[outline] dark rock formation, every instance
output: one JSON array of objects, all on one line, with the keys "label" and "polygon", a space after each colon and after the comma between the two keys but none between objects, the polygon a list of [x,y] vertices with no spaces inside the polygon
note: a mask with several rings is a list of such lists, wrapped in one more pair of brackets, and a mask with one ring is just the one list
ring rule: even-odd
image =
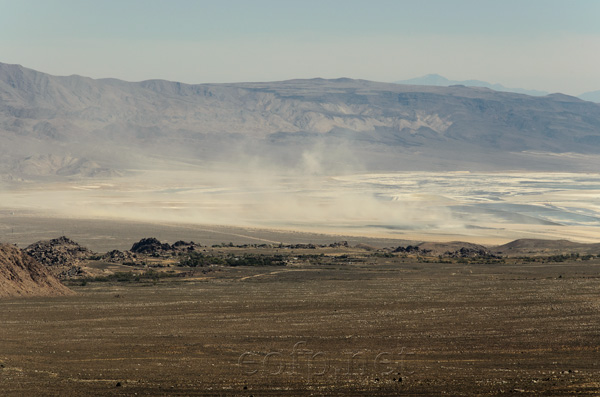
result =
[{"label": "dark rock formation", "polygon": [[329,247],[334,248],[347,247],[345,248],[349,247],[349,245],[347,241],[343,241],[339,242],[335,242],[330,244]]},{"label": "dark rock formation", "polygon": [[395,249],[394,252],[403,253],[418,253],[419,251],[419,247],[417,246],[409,245],[405,247],[400,246]]},{"label": "dark rock formation", "polygon": [[136,253],[151,255],[152,254],[158,254],[162,253],[166,251],[172,251],[173,247],[167,243],[162,243],[156,238],[151,237],[149,238],[144,238],[137,242],[132,245],[131,252]]},{"label": "dark rock formation", "polygon": [[416,254],[426,256],[439,256],[453,258],[493,257],[495,256],[489,249],[481,245],[464,242],[454,242],[442,243],[427,242],[416,245],[411,245],[404,247],[400,246],[393,251],[399,253]]},{"label": "dark rock formation", "polygon": [[116,263],[135,262],[135,257],[131,252],[127,251],[111,250],[113,251],[108,252],[101,257],[103,261],[111,263]]},{"label": "dark rock formation", "polygon": [[62,277],[65,273],[73,273],[72,267],[77,265],[83,260],[87,259],[96,253],[84,247],[64,236],[58,238],[34,243],[25,248],[25,252],[34,258],[42,264],[49,267],[51,271],[54,275]]},{"label": "dark rock formation", "polygon": [[180,251],[193,251],[197,249],[195,248],[199,248],[202,246],[199,244],[197,244],[192,241],[191,242],[187,242],[180,240],[179,240],[172,245],[173,250]]}]

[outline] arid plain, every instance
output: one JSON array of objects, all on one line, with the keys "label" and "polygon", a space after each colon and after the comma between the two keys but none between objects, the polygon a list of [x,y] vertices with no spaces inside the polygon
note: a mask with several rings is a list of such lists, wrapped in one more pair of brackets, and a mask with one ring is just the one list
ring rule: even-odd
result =
[{"label": "arid plain", "polygon": [[[51,298],[2,299],[0,319],[0,384],[4,395],[246,395],[395,395],[400,394],[503,395],[509,393],[547,395],[596,394],[600,386],[599,318],[600,253],[571,255],[557,243],[546,243],[546,251],[520,251],[514,254],[476,256],[403,251],[415,241],[292,232],[251,228],[46,217],[3,211],[1,220],[6,227],[1,238],[25,246],[33,239],[44,240],[64,234],[100,253],[114,249],[127,250],[142,236],[154,236],[171,243],[181,239],[194,240],[209,263],[187,268],[180,254],[158,251],[137,258],[137,265],[111,262],[96,255],[79,263],[97,275],[62,278],[77,295]],[[231,266],[231,259],[273,257],[282,263]],[[348,244],[334,243],[347,238]]]},{"label": "arid plain", "polygon": [[322,395],[395,395],[400,394],[503,395],[511,393],[547,395],[596,394],[600,385],[600,354],[598,350],[600,266],[598,259],[554,263],[513,261],[492,264],[453,261],[430,263],[420,260],[344,247],[288,250],[295,263],[282,266],[216,266],[198,269],[184,277],[124,279],[67,283],[78,295],[69,297],[16,299],[1,300],[0,384],[4,395]]}]

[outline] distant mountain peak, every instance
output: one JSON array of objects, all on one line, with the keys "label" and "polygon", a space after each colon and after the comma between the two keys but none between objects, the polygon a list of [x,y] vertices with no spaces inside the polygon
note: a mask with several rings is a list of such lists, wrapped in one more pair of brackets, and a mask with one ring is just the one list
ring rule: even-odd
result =
[{"label": "distant mountain peak", "polygon": [[431,82],[436,82],[442,84],[450,83],[451,81],[445,77],[438,74],[429,74],[425,76],[424,75],[423,79],[426,79]]},{"label": "distant mountain peak", "polygon": [[437,86],[454,86],[481,87],[488,88],[496,91],[507,92],[511,92],[533,96],[544,96],[549,94],[548,92],[536,90],[530,90],[519,88],[508,88],[500,84],[494,84],[479,80],[464,80],[460,81],[456,80],[450,80],[445,77],[438,74],[428,74],[421,77],[398,81],[394,83],[401,84]]},{"label": "distant mountain peak", "polygon": [[596,90],[598,91],[593,91],[584,93],[578,96],[580,99],[593,102],[600,103],[600,90]]},{"label": "distant mountain peak", "polygon": [[[448,79],[445,77],[435,73],[431,73],[423,76],[406,80],[395,81],[394,83],[401,84],[435,86],[441,86],[448,87],[453,86],[482,87],[488,88],[496,91],[507,92],[511,92],[533,96],[562,95],[568,96],[568,95],[558,93],[552,94],[548,92],[539,90],[531,90],[519,88],[508,88],[501,84],[494,84],[479,80],[466,80],[460,81]],[[600,103],[600,90],[583,93],[575,97],[570,96],[572,98],[578,98],[582,100]]]}]

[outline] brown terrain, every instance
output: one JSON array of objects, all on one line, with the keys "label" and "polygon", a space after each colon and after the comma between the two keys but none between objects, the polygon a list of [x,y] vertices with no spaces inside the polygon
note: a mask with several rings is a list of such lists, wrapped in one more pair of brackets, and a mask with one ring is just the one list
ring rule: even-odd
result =
[{"label": "brown terrain", "polygon": [[495,247],[495,251],[501,255],[513,256],[518,255],[524,256],[531,255],[552,255],[576,252],[586,254],[596,254],[600,253],[600,243],[592,244],[585,244],[573,242],[566,240],[551,240],[529,239],[519,239],[501,246]]},{"label": "brown terrain", "polygon": [[72,295],[73,293],[48,271],[48,269],[33,258],[14,246],[6,244],[0,244],[0,298],[23,296],[49,296]]},{"label": "brown terrain", "polygon": [[[3,395],[343,395],[396,395],[400,394],[501,395],[597,395],[600,391],[600,303],[596,294],[600,286],[600,251],[590,254],[596,247],[576,245],[583,252],[569,251],[572,246],[564,242],[540,241],[515,242],[503,247],[487,247],[466,243],[422,243],[383,247],[374,243],[326,242],[315,237],[314,243],[227,243],[209,244],[181,240],[168,242],[148,237],[133,243],[129,249],[96,253],[65,237],[33,243],[22,251],[11,245],[2,246],[2,275],[7,274],[15,263],[37,272],[31,279],[55,280],[33,260],[34,255],[57,274],[76,296],[56,281],[25,288],[42,291],[52,284],[61,295],[52,298],[0,299],[0,385]],[[512,247],[509,255],[498,253]]]}]

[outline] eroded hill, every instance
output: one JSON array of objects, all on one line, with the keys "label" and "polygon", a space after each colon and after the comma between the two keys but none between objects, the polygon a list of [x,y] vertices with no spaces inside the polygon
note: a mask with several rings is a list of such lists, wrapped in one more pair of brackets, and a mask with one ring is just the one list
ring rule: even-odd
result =
[{"label": "eroded hill", "polygon": [[34,296],[57,296],[74,294],[71,290],[66,287],[56,278],[42,265],[33,258],[14,246],[6,244],[0,244],[0,298],[11,297]]}]

